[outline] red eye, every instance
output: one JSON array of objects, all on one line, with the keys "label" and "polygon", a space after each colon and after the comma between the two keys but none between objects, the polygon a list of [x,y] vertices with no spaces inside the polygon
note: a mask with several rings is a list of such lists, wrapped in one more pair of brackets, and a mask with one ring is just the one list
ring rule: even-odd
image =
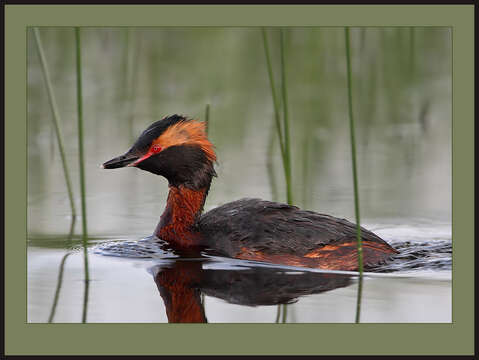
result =
[{"label": "red eye", "polygon": [[162,149],[159,145],[155,145],[152,147],[152,151],[155,153],[157,153],[161,151]]}]

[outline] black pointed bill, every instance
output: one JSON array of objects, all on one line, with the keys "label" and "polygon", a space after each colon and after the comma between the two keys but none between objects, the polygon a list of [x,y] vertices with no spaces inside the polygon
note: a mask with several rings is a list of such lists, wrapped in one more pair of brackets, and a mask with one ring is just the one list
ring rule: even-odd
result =
[{"label": "black pointed bill", "polygon": [[129,154],[125,154],[112,159],[101,165],[105,169],[112,169],[125,167],[137,165],[136,164],[140,157]]}]

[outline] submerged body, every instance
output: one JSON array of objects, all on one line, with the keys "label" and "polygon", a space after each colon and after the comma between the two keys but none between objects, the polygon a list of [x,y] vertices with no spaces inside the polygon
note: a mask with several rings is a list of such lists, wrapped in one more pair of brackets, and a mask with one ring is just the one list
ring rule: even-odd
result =
[{"label": "submerged body", "polygon": [[[202,249],[206,248],[220,255],[242,259],[254,260],[287,265],[339,270],[354,270],[358,268],[356,233],[356,226],[347,220],[300,209],[294,206],[257,199],[242,199],[218,207],[202,215],[203,206],[210,187],[212,177],[216,175],[213,164],[216,159],[212,144],[207,139],[203,124],[174,114],[157,122],[146,129],[128,152],[103,164],[103,168],[115,168],[133,166],[167,178],[170,190],[165,210],[155,231],[156,236],[166,241],[173,247],[180,250]],[[376,235],[361,227],[364,267],[373,267],[383,263],[397,251]]]}]

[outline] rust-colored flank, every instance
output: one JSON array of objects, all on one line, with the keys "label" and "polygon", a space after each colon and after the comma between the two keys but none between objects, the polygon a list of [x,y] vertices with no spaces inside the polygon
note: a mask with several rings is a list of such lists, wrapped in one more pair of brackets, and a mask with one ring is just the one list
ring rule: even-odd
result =
[{"label": "rust-colored flank", "polygon": [[[358,269],[357,246],[357,242],[350,242],[336,245],[326,245],[302,256],[290,254],[270,254],[245,248],[241,248],[241,252],[234,256],[240,259],[267,262],[277,264],[282,264],[291,266],[315,268],[329,270],[337,270],[354,271]],[[379,264],[388,258],[391,254],[391,249],[381,244],[365,241],[363,241],[363,256],[367,259],[366,266],[370,263],[373,264]]]}]

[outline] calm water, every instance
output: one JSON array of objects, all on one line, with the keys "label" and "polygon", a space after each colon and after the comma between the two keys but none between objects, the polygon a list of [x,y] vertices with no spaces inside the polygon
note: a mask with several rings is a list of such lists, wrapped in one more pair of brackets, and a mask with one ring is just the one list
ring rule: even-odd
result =
[{"label": "calm water", "polygon": [[[134,168],[106,171],[98,165],[127,150],[138,134],[153,121],[176,112],[203,120],[206,104],[211,104],[210,135],[220,159],[205,210],[242,197],[256,197],[285,202],[281,161],[273,125],[273,111],[260,31],[254,28],[202,29],[92,29],[82,30],[87,202],[90,274],[87,322],[166,322],[165,278],[182,279],[184,289],[199,288],[199,293],[188,294],[193,303],[203,302],[208,322],[276,322],[279,303],[297,301],[287,306],[285,322],[354,322],[357,282],[355,273],[334,273],[268,266],[225,259],[179,260],[168,254],[146,258],[104,256],[100,248],[127,241],[129,248],[152,233],[165,204],[167,192],[166,180]],[[448,28],[365,28],[352,30],[353,99],[356,122],[362,224],[402,250],[404,256],[383,272],[370,274],[365,278],[361,319],[365,322],[451,322],[451,42]],[[345,72],[344,35],[342,28],[297,28],[287,32],[287,69],[292,145],[294,202],[300,207],[354,220]],[[33,38],[29,32],[28,75],[28,322],[45,322],[49,319],[57,288],[60,265],[67,254],[53,322],[80,322],[83,308],[83,256],[79,239],[81,219],[77,217],[73,236],[69,237],[71,215],[59,154],[56,145],[46,91]],[[76,203],[80,209],[77,142],[74,34],[72,28],[41,29],[41,33],[60,113]],[[278,86],[280,82],[277,32],[270,31],[270,45]]]}]

